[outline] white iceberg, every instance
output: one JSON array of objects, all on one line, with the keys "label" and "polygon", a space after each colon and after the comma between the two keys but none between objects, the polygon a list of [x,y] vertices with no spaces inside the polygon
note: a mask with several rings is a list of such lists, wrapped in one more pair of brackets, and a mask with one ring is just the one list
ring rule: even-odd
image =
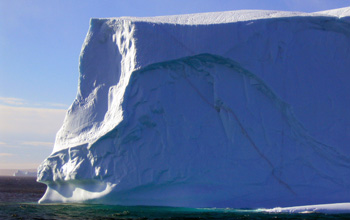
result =
[{"label": "white iceberg", "polygon": [[337,214],[346,213],[350,213],[350,203],[336,203],[334,204],[325,204],[317,205],[299,206],[291,207],[279,208],[281,207],[271,209],[263,210],[262,211],[270,213],[301,213],[305,214],[312,213],[328,213]]},{"label": "white iceberg", "polygon": [[37,172],[36,171],[26,170],[16,170],[13,174],[13,176],[20,177],[35,177],[37,176]]},{"label": "white iceberg", "polygon": [[350,38],[349,7],[332,11],[313,13],[281,12],[277,11],[238,11],[146,18],[121,18],[93,19],[81,52],[78,94],[68,111],[63,125],[57,134],[53,153],[39,166],[38,181],[47,184],[48,188],[40,202],[84,202],[126,205],[141,205],[199,207],[268,208],[309,204],[344,203],[350,200],[350,113]]}]

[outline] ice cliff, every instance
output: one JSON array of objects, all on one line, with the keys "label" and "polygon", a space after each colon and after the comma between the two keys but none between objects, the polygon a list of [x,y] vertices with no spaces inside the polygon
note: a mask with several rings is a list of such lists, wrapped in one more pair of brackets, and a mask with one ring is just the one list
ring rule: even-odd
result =
[{"label": "ice cliff", "polygon": [[67,113],[64,123],[57,135],[53,152],[38,168],[38,180],[49,187],[40,202],[84,202],[129,205],[155,205],[166,206],[251,208],[349,202],[350,192],[350,7],[326,12],[308,13],[270,11],[238,11],[146,18],[127,17],[102,19],[91,19],[91,25],[82,48],[80,59],[80,76],[77,96]]}]

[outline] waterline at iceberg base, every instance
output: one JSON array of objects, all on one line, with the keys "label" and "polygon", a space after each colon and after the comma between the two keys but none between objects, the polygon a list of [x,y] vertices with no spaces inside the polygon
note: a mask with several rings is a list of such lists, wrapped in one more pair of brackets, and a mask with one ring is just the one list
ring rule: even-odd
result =
[{"label": "waterline at iceberg base", "polygon": [[49,186],[40,203],[79,202],[131,205],[199,207],[267,208],[336,203],[343,203],[347,209],[350,196],[350,118],[350,7],[336,10],[314,13],[305,13],[270,11],[238,11],[146,18],[128,18],[92,19],[89,32],[83,45],[80,58],[80,76],[77,97],[67,112],[64,124],[57,134],[53,152],[38,168],[38,180]]}]

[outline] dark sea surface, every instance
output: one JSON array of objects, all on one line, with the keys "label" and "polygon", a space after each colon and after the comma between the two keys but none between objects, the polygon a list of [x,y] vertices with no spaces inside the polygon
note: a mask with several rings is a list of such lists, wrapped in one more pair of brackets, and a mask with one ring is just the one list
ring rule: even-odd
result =
[{"label": "dark sea surface", "polygon": [[314,213],[310,214],[269,214],[254,210],[220,209],[201,209],[181,208],[159,207],[145,207],[135,206],[131,207],[123,206],[103,205],[81,204],[55,204],[39,205],[37,202],[45,192],[46,186],[43,184],[37,183],[33,177],[13,177],[5,176],[0,178],[0,220],[13,219],[306,219],[350,219],[350,214],[334,215],[330,215]]}]

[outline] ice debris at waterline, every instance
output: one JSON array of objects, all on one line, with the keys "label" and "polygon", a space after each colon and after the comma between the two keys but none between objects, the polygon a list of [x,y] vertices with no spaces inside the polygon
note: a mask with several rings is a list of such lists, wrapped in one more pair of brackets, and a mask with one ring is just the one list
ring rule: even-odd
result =
[{"label": "ice debris at waterline", "polygon": [[[346,213],[350,213],[350,203],[336,203],[332,204],[323,204],[319,205],[299,206],[291,207],[279,208],[281,207],[276,208],[263,210],[264,209],[258,211],[260,211],[268,213],[301,213],[305,214],[314,213],[330,213],[337,214]],[[342,216],[338,216],[338,218],[342,218]],[[344,220],[347,217],[343,216]]]},{"label": "ice debris at waterline", "polygon": [[89,32],[83,45],[80,58],[80,77],[77,96],[67,113],[64,123],[57,135],[53,153],[39,166],[38,181],[48,184],[47,190],[40,202],[83,202],[130,205],[201,207],[268,208],[304,205],[349,202],[350,194],[350,66],[350,7],[323,12],[307,13],[268,11],[238,11],[146,18],[124,18],[92,19]]}]

